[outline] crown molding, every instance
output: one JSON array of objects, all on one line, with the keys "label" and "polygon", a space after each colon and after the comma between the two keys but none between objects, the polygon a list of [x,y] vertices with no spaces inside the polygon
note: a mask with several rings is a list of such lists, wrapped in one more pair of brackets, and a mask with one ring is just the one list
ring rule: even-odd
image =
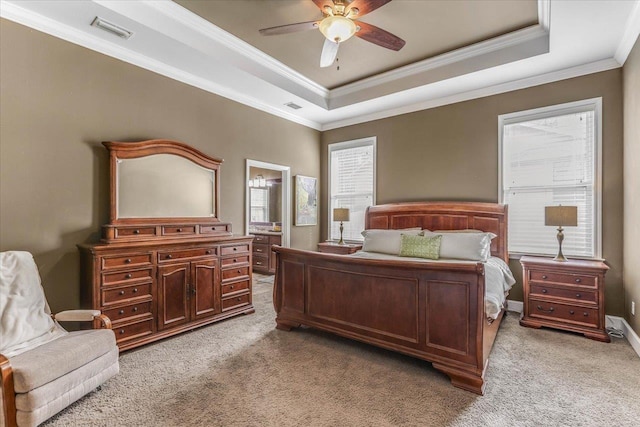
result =
[{"label": "crown molding", "polygon": [[330,90],[329,98],[332,99],[367,90],[402,79],[428,72],[435,69],[467,60],[525,43],[548,36],[548,32],[540,25],[536,25],[527,28],[500,36],[446,53],[374,76],[343,86]]},{"label": "crown molding", "polygon": [[640,1],[637,1],[627,21],[623,35],[619,45],[614,55],[614,57],[619,64],[623,65],[638,39],[640,32]]},{"label": "crown molding", "polygon": [[17,4],[3,1],[0,11],[1,17],[32,28],[42,32],[145,69],[181,82],[282,118],[320,131],[321,124],[314,121],[309,120],[276,108],[225,86],[189,73],[160,61],[148,57],[121,46],[90,35],[77,29],[18,6]]},{"label": "crown molding", "polygon": [[322,125],[320,130],[325,131],[372,121],[442,106],[498,94],[545,84],[617,68],[621,66],[613,57],[603,60],[555,71],[540,75],[516,80],[501,84],[459,93],[448,96],[433,99],[397,108],[390,109],[374,113],[331,122]]}]

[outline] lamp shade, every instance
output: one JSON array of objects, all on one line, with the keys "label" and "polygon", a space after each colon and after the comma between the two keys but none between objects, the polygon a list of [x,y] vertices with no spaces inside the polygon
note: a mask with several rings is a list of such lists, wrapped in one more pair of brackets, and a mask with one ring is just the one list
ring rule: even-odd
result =
[{"label": "lamp shade", "polygon": [[577,206],[546,206],[545,209],[545,226],[577,226]]},{"label": "lamp shade", "polygon": [[349,213],[350,213],[348,208],[334,208],[333,211],[333,220],[336,221],[349,221]]}]

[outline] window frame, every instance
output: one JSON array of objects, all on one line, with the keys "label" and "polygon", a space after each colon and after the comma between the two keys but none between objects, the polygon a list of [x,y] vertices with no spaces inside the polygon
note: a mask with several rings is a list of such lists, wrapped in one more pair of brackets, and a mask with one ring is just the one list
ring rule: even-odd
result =
[{"label": "window frame", "polygon": [[[589,257],[579,256],[570,256],[577,259],[602,259],[602,96],[578,101],[559,104],[504,114],[498,116],[498,199],[500,203],[504,203],[503,164],[503,144],[504,126],[516,123],[587,111],[593,111],[595,115],[594,126],[595,145],[594,150],[594,182],[593,186],[594,196],[594,255]],[[509,252],[509,259],[517,259],[525,255],[533,255],[550,256],[547,254],[538,254],[522,252]]]},{"label": "window frame", "polygon": [[[327,224],[327,241],[333,241],[331,234],[332,228],[332,181],[332,163],[331,158],[332,152],[352,148],[357,148],[367,146],[371,146],[373,150],[373,177],[372,200],[372,205],[376,205],[377,181],[377,136],[371,136],[352,140],[328,144],[327,165]],[[354,242],[361,243],[364,238],[356,240],[352,239],[343,239],[347,242]]]}]

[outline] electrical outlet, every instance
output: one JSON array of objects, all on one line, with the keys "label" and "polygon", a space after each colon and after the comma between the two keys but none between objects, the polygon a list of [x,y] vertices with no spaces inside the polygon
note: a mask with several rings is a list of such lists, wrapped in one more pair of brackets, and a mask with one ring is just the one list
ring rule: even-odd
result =
[{"label": "electrical outlet", "polygon": [[635,316],[635,301],[632,301],[631,304],[631,314]]}]

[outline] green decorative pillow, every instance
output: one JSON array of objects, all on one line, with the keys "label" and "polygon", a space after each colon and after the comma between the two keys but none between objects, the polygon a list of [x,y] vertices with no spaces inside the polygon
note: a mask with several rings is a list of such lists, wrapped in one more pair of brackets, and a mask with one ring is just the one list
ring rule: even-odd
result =
[{"label": "green decorative pillow", "polygon": [[440,245],[442,237],[441,235],[431,236],[416,236],[403,234],[401,237],[401,245],[400,256],[407,257],[416,257],[430,259],[439,259]]}]

